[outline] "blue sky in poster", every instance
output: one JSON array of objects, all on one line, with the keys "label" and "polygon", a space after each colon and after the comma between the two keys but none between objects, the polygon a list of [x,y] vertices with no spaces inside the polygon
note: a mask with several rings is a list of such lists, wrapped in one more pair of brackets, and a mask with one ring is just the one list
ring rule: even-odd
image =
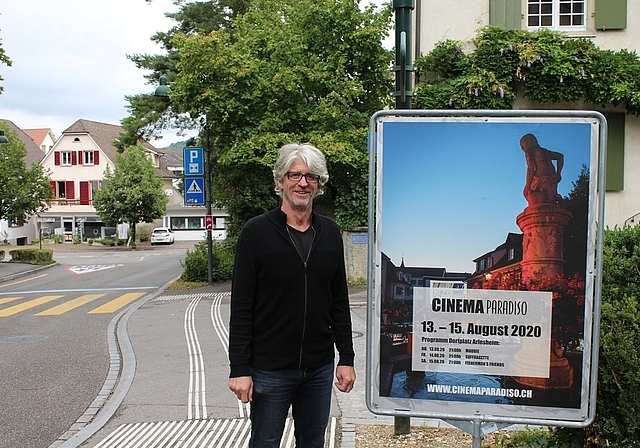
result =
[{"label": "blue sky in poster", "polygon": [[422,119],[385,120],[382,126],[382,207],[381,250],[398,266],[404,257],[405,266],[444,267],[450,272],[474,272],[473,260],[503,243],[509,232],[522,233],[516,224],[516,217],[528,205],[522,193],[525,184],[526,160],[519,144],[521,137],[528,133],[535,134],[541,147],[564,154],[564,166],[558,192],[564,197],[572,188],[584,164],[590,169],[591,137],[591,123],[583,119],[547,121],[540,118],[511,120],[499,119],[463,121],[459,119],[428,120]]}]

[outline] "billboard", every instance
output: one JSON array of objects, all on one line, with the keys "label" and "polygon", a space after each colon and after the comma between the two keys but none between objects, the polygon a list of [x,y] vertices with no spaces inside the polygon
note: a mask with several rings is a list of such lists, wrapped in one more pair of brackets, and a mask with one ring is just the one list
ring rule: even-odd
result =
[{"label": "billboard", "polygon": [[602,219],[604,192],[603,166],[607,125],[603,116],[596,112],[560,111],[382,111],[373,116],[369,143],[372,156],[370,179],[370,275],[368,314],[367,405],[373,413],[461,420],[583,426],[593,419],[597,365],[597,318],[599,311],[599,291],[596,222]]}]

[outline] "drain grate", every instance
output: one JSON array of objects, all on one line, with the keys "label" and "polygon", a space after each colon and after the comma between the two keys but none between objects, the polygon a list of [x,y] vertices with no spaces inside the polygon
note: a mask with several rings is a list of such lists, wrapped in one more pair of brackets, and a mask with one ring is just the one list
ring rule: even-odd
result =
[{"label": "drain grate", "polygon": [[22,335],[20,336],[14,336],[0,339],[0,343],[14,344],[36,342],[44,340],[49,337],[45,335]]}]

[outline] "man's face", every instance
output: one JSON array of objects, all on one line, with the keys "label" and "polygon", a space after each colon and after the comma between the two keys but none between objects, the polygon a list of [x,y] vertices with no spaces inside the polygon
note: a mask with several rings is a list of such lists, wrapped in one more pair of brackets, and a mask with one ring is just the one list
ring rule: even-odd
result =
[{"label": "man's face", "polygon": [[[289,179],[286,174],[282,180],[278,180],[278,185],[282,190],[283,201],[289,206],[294,209],[301,210],[305,210],[311,207],[313,199],[316,195],[318,191],[318,183],[309,183],[304,176],[297,182]],[[301,159],[297,159],[289,169],[289,173],[298,172],[296,173],[306,174],[310,172],[308,167]]]}]

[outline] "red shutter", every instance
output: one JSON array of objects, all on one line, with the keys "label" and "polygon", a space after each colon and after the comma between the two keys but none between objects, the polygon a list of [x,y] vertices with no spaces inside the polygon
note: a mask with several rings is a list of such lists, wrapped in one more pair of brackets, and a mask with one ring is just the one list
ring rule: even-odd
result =
[{"label": "red shutter", "polygon": [[66,195],[66,199],[75,199],[74,185],[74,181],[66,181],[65,190]]},{"label": "red shutter", "polygon": [[49,190],[53,193],[54,197],[57,197],[56,190],[56,182],[54,181],[50,181]]},{"label": "red shutter", "polygon": [[57,151],[55,152],[54,153],[54,165],[59,166],[60,164],[60,153],[61,152]]},{"label": "red shutter", "polygon": [[71,152],[72,159],[71,164],[73,165],[77,165],[77,153],[74,151]]},{"label": "red shutter", "polygon": [[94,165],[99,165],[99,150],[95,150],[97,151],[94,151]]},{"label": "red shutter", "polygon": [[88,205],[90,204],[89,193],[89,182],[85,181],[80,181],[80,205]]}]

